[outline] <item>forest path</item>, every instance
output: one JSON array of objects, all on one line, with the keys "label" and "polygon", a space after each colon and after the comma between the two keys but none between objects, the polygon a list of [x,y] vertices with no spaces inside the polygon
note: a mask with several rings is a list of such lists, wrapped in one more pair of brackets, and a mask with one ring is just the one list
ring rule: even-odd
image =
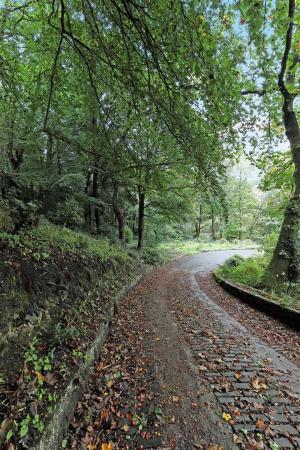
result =
[{"label": "forest path", "polygon": [[[138,449],[142,448],[179,449],[257,449],[300,448],[300,370],[296,365],[299,361],[300,335],[247,306],[222,291],[208,273],[232,254],[239,253],[245,256],[251,251],[236,251],[208,252],[183,258],[155,270],[122,301],[112,326],[111,331],[82,401],[78,405],[70,427],[70,449]],[[260,328],[252,325],[257,322],[262,323],[265,331],[264,343],[257,335],[261,335]],[[284,335],[289,345],[280,345],[278,335]]]}]

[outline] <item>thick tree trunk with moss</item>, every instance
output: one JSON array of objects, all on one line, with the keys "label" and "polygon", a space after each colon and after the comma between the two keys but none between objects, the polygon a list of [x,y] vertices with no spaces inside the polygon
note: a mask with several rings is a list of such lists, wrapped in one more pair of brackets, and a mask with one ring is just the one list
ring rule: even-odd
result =
[{"label": "thick tree trunk with moss", "polygon": [[295,66],[298,62],[298,57],[296,54],[292,55],[293,51],[292,47],[294,30],[295,26],[294,21],[296,6],[296,0],[289,0],[288,5],[288,25],[286,34],[285,47],[281,63],[280,71],[278,77],[278,86],[283,98],[283,119],[286,135],[289,141],[295,168],[294,175],[294,192],[285,211],[284,218],[279,237],[271,262],[268,269],[272,281],[276,280],[280,283],[287,282],[295,282],[300,281],[300,232],[299,234],[300,226],[300,131],[296,113],[293,106],[294,100],[297,94],[290,92],[285,81],[287,76],[290,84],[295,83]]},{"label": "thick tree trunk with moss", "polygon": [[300,133],[299,126],[295,112],[293,110],[293,97],[285,99],[283,109],[284,122],[286,133],[290,143],[294,165],[295,165],[294,178],[295,189],[292,196],[285,211],[284,218],[279,237],[271,262],[269,266],[269,271],[273,277],[277,279],[279,283],[287,281],[292,282],[300,281]]}]

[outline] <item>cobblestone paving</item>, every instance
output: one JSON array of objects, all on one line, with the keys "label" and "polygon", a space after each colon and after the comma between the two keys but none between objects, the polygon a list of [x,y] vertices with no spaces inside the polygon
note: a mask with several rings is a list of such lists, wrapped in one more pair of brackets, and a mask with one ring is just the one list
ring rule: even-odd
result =
[{"label": "cobblestone paving", "polygon": [[300,449],[300,369],[284,356],[256,337],[203,292],[196,281],[197,277],[196,271],[178,271],[177,280],[185,278],[186,288],[185,302],[170,300],[178,318],[188,317],[183,322],[183,328],[193,354],[200,376],[204,382],[208,382],[215,395],[222,410],[223,420],[227,421],[232,427],[234,444],[243,449]]},{"label": "cobblestone paving", "polygon": [[272,448],[300,448],[300,403],[299,399],[300,383],[300,372],[298,368],[254,337],[241,325],[230,316],[203,293],[194,280],[192,280],[195,301],[199,302],[198,319],[194,324],[198,327],[191,332],[194,336],[193,352],[198,364],[199,369],[208,380],[224,412],[224,419],[231,423],[235,434],[234,438],[235,442],[245,448],[248,443],[256,448],[264,448],[263,443],[265,437]]}]

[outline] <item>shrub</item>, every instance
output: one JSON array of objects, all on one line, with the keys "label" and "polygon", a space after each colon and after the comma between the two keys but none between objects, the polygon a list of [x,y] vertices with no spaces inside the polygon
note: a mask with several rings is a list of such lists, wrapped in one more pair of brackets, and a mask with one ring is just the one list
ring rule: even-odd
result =
[{"label": "shrub", "polygon": [[9,232],[13,230],[14,226],[13,221],[11,217],[9,208],[6,202],[2,201],[0,201],[0,232]]},{"label": "shrub", "polygon": [[153,265],[159,265],[164,263],[165,262],[163,257],[161,253],[162,252],[157,249],[148,247],[148,248],[143,249],[142,254],[141,252],[141,257],[146,264]]},{"label": "shrub", "polygon": [[262,243],[262,248],[267,258],[271,259],[275,247],[278,239],[278,232],[274,231],[273,232],[265,236],[264,237]]},{"label": "shrub", "polygon": [[236,282],[255,287],[259,286],[261,284],[268,262],[268,260],[264,257],[253,257],[242,260],[235,258],[234,265],[230,264],[227,262],[216,271],[218,273],[222,276]]},{"label": "shrub", "polygon": [[133,233],[131,229],[127,226],[125,226],[125,231],[124,229],[125,235],[125,240],[127,244],[131,244],[133,241]]},{"label": "shrub", "polygon": [[227,261],[223,264],[229,267],[235,267],[239,265],[240,264],[244,261],[244,258],[240,255],[234,255],[228,259]]},{"label": "shrub", "polygon": [[83,209],[80,203],[73,197],[71,197],[64,201],[58,203],[54,212],[50,213],[47,217],[56,224],[66,226],[71,228],[78,227],[83,224]]}]

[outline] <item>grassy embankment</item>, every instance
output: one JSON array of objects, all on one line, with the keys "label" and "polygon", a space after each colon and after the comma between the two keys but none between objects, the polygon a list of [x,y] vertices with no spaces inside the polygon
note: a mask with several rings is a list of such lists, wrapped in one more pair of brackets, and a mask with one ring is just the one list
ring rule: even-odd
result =
[{"label": "grassy embankment", "polygon": [[279,303],[283,306],[300,310],[300,288],[299,284],[286,283],[282,285],[270,284],[268,281],[267,268],[270,261],[271,255],[268,251],[266,251],[257,256],[248,258],[243,258],[239,256],[235,256],[231,258],[222,266],[216,270],[217,274],[224,278],[232,281],[260,291],[264,295],[273,300]]},{"label": "grassy embankment", "polygon": [[[0,411],[0,445],[30,447],[44,430],[47,423],[67,384],[85,360],[86,352],[99,332],[99,327],[125,286],[135,281],[147,269],[141,257],[137,257],[136,253],[130,255],[118,245],[111,245],[106,239],[97,239],[87,235],[47,223],[43,223],[35,229],[18,235],[0,233],[0,387],[1,406]],[[146,251],[142,256],[148,257]],[[152,255],[148,255],[149,262]]]}]

